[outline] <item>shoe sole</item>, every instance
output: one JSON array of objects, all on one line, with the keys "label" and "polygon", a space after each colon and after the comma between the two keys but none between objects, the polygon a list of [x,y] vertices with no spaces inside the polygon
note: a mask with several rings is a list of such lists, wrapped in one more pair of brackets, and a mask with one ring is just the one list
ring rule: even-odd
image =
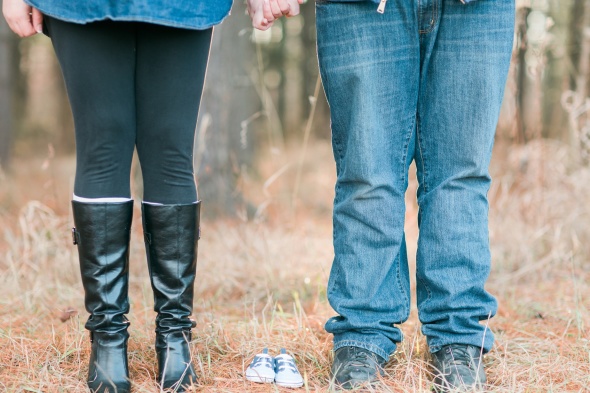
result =
[{"label": "shoe sole", "polygon": [[335,386],[341,389],[346,390],[350,390],[370,388],[375,388],[381,386],[381,381],[377,379],[373,380],[358,380],[354,379],[349,381],[341,382],[335,381]]},{"label": "shoe sole", "polygon": [[302,382],[295,383],[283,382],[279,382],[275,380],[276,385],[278,386],[292,388],[297,388],[302,387],[304,383]]},{"label": "shoe sole", "polygon": [[485,393],[488,391],[484,387],[478,386],[479,387],[474,386],[454,387],[443,387],[438,385],[434,385],[430,390],[434,393]]},{"label": "shoe sole", "polygon": [[246,375],[246,379],[249,381],[257,383],[270,383],[274,382],[274,378],[270,378],[262,377],[258,375]]}]

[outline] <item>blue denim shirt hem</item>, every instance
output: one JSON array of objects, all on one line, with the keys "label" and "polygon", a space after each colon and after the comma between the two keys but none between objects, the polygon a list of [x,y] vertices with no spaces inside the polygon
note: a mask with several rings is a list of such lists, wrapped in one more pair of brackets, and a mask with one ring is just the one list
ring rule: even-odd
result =
[{"label": "blue denim shirt hem", "polygon": [[231,4],[230,0],[224,8],[217,8],[206,15],[200,16],[168,18],[160,17],[156,12],[152,13],[138,14],[128,13],[124,12],[119,15],[114,15],[104,9],[103,12],[95,12],[90,15],[75,11],[69,12],[61,12],[57,6],[52,8],[42,1],[36,0],[23,0],[29,5],[38,9],[44,14],[66,22],[82,24],[105,20],[150,23],[172,27],[199,30],[204,30],[221,23],[229,14]]},{"label": "blue denim shirt hem", "polygon": [[335,351],[340,348],[350,346],[362,348],[370,351],[376,354],[381,357],[387,361],[391,355],[395,352],[396,348],[396,344],[389,342],[387,345],[387,350],[384,350],[381,346],[371,343],[362,340],[362,335],[357,335],[357,339],[353,339],[354,333],[347,333],[343,335],[347,337],[346,339],[334,339],[333,350]]}]

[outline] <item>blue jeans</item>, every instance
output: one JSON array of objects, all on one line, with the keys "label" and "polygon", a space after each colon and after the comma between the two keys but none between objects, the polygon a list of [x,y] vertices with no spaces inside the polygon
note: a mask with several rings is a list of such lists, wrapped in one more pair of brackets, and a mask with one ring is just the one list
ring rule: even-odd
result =
[{"label": "blue jeans", "polygon": [[398,326],[408,318],[410,310],[410,282],[404,235],[405,195],[409,165],[415,159],[419,184],[418,195],[420,233],[417,257],[417,303],[423,333],[432,352],[452,343],[475,345],[489,350],[493,344],[493,335],[482,322],[493,316],[497,309],[496,299],[484,289],[491,265],[488,231],[488,192],[491,180],[488,170],[497,122],[509,66],[513,40],[514,0],[483,0],[464,5],[458,0],[389,0],[384,14],[378,14],[373,2],[328,2],[320,0],[316,5],[319,62],[324,88],[331,110],[333,148],[337,169],[333,224],[335,256],[328,285],[328,300],[338,315],[326,322],[326,330],[334,335],[334,350],[346,346],[363,347],[385,358],[394,352],[403,335]]}]

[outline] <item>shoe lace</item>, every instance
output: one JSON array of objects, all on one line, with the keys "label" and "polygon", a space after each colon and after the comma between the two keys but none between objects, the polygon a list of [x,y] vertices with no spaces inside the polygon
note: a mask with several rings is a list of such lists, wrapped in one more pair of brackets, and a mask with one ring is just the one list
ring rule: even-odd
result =
[{"label": "shoe lace", "polygon": [[261,366],[272,368],[272,361],[269,357],[257,356],[253,359],[253,360],[250,366],[251,368],[255,368]]},{"label": "shoe lace", "polygon": [[293,359],[278,359],[276,360],[277,366],[277,370],[280,371],[284,371],[288,368],[291,372],[295,374],[299,374],[299,372],[295,364]]},{"label": "shoe lace", "polygon": [[447,365],[452,366],[465,366],[471,369],[474,369],[478,367],[480,362],[479,359],[475,359],[468,351],[469,346],[459,345],[450,345],[444,350],[450,355],[450,359],[447,360]]},{"label": "shoe lace", "polygon": [[369,354],[367,352],[361,351],[354,351],[354,352],[349,361],[349,364],[354,367],[370,367],[371,362],[369,358]]}]

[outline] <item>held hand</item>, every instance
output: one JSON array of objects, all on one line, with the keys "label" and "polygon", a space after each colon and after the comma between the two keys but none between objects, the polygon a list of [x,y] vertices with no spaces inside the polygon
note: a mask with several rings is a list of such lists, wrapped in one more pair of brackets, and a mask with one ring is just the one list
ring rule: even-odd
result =
[{"label": "held hand", "polygon": [[22,0],[3,0],[2,11],[7,22],[12,31],[21,37],[27,37],[42,32],[42,26],[43,16],[40,11],[28,5]]},{"label": "held hand", "polygon": [[300,4],[303,4],[304,0],[269,0],[273,16],[278,19],[282,16],[291,17],[298,15],[300,11]]},{"label": "held hand", "polygon": [[274,21],[275,20],[283,16],[290,17],[298,15],[300,11],[300,4],[303,4],[304,0],[248,0],[248,12],[252,19],[254,27],[260,30],[266,30],[271,27]]},{"label": "held hand", "polygon": [[248,9],[248,13],[252,20],[252,24],[254,28],[261,30],[266,30],[271,27],[275,19],[271,9],[269,0],[248,0],[247,3]]},{"label": "held hand", "polygon": [[290,13],[290,2],[287,0],[269,0],[270,4],[271,11],[274,17],[277,19]]}]

